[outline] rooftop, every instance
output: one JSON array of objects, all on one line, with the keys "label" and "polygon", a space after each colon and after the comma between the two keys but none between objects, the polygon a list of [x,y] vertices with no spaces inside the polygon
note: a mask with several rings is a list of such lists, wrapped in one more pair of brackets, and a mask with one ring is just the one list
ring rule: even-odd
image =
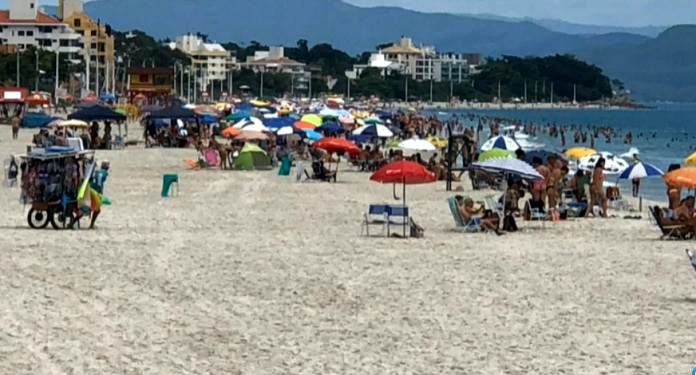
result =
[{"label": "rooftop", "polygon": [[0,24],[29,24],[27,23],[36,24],[48,24],[57,25],[62,23],[59,20],[41,12],[37,12],[37,15],[35,19],[10,19],[10,14],[9,10],[0,10]]},{"label": "rooftop", "polygon": [[285,57],[276,59],[268,58],[262,58],[249,62],[249,64],[258,65],[285,65],[304,66],[305,64],[299,62]]}]

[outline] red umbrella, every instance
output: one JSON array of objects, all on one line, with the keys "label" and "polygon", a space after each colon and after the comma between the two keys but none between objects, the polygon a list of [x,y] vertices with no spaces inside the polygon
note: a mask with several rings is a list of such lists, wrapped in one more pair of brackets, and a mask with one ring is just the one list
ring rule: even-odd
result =
[{"label": "red umbrella", "polygon": [[330,153],[336,153],[343,152],[351,155],[357,154],[361,151],[359,147],[353,143],[345,139],[337,138],[323,138],[311,144],[313,147],[318,148],[325,150]]},{"label": "red umbrella", "polygon": [[412,161],[398,161],[384,166],[375,172],[373,174],[370,178],[371,181],[382,183],[390,183],[394,184],[394,199],[400,199],[396,196],[395,189],[395,185],[399,183],[403,184],[403,199],[405,203],[405,189],[406,185],[431,183],[436,181],[435,175],[420,164]]}]

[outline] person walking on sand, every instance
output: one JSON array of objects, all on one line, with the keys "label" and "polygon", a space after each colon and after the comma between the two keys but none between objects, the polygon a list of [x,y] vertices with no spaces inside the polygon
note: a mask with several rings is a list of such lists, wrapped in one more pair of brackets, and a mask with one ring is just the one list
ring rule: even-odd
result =
[{"label": "person walking on sand", "polygon": [[14,116],[11,121],[12,129],[12,137],[13,141],[18,139],[18,135],[21,122],[20,118],[18,116]]},{"label": "person walking on sand", "polygon": [[[633,178],[632,181],[632,196],[634,197],[638,197],[639,193],[640,179],[638,178]],[[634,165],[636,165],[641,162],[640,161],[637,153],[633,153],[633,161]]]}]

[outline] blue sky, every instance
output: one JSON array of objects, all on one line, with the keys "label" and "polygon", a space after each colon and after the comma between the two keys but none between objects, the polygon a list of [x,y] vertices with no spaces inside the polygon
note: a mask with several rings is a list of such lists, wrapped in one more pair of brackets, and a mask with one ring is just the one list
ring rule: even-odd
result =
[{"label": "blue sky", "polygon": [[[474,14],[483,13],[511,17],[524,17],[556,19],[585,24],[627,26],[642,26],[653,25],[666,26],[685,23],[696,24],[696,0],[343,0],[350,3],[361,6],[376,6],[380,5],[397,6],[420,11],[433,12],[464,13]],[[39,0],[39,5],[56,4],[58,0]],[[0,7],[6,9],[8,0],[0,0]]]},{"label": "blue sky", "polygon": [[584,24],[625,26],[640,26],[655,25],[666,26],[687,23],[696,24],[696,0],[343,0],[356,5],[365,6],[388,5],[402,7],[421,11],[434,12],[463,13],[484,13],[510,17],[524,17],[557,19]]}]

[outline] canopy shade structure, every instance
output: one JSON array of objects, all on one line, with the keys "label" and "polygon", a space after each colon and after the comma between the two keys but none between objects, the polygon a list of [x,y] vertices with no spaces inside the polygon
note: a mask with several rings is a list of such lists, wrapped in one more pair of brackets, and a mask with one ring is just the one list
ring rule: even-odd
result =
[{"label": "canopy shade structure", "polygon": [[192,110],[181,107],[174,106],[172,107],[168,107],[151,113],[146,117],[149,119],[177,119],[188,120],[197,118],[199,116]]},{"label": "canopy shade structure", "polygon": [[103,120],[124,121],[126,120],[126,116],[116,112],[109,108],[97,105],[87,108],[85,108],[77,112],[68,115],[68,119],[74,119],[86,121],[99,121]]}]

